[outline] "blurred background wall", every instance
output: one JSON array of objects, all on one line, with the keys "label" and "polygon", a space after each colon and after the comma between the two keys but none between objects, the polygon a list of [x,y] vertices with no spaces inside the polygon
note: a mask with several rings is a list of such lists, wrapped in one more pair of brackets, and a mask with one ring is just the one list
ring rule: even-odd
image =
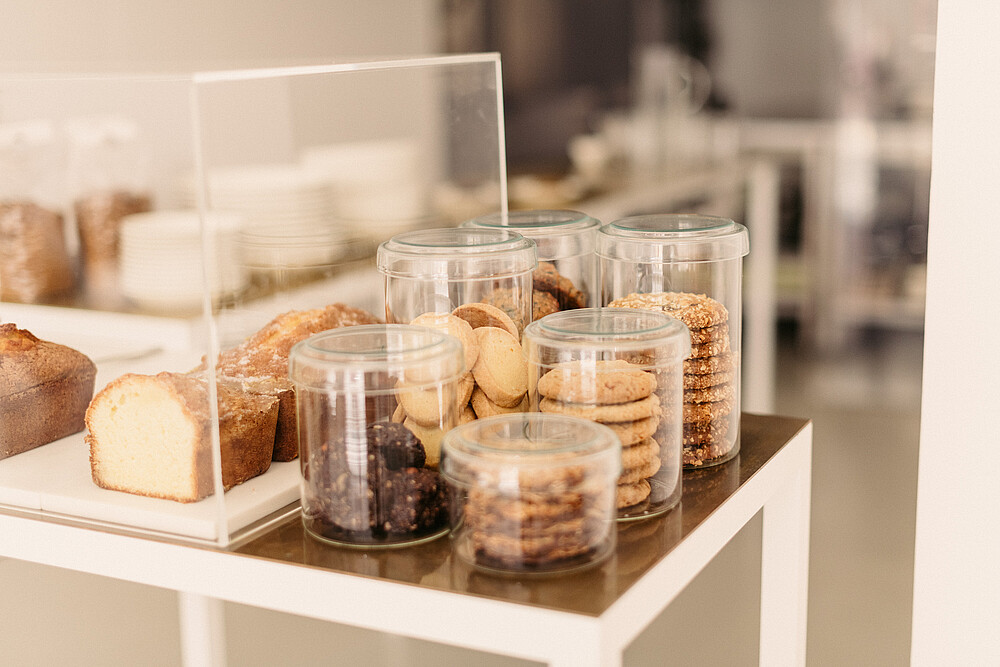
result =
[{"label": "blurred background wall", "polygon": [[[605,215],[692,208],[744,218],[751,184],[748,165],[764,163],[777,175],[772,241],[777,253],[766,284],[747,284],[775,295],[766,326],[773,334],[773,391],[763,399],[775,412],[813,418],[816,426],[808,660],[812,664],[904,664],[908,661],[922,334],[930,103],[936,6],[933,0],[653,0],[375,0],[208,1],[3,0],[0,69],[7,72],[184,70],[327,62],[351,57],[496,50],[502,54],[512,207],[562,206]],[[0,648],[13,664],[179,664],[176,598],[168,592],[8,560],[0,562],[0,586],[5,590]],[[747,527],[629,652],[628,664],[755,664],[759,519]],[[327,664],[332,658],[369,664],[459,664],[473,659],[463,652],[229,604],[227,618],[231,664]],[[711,188],[681,189],[679,174],[698,171],[710,186],[726,183],[725,198]],[[652,636],[677,646],[675,657],[651,653]],[[638,203],[627,194],[640,190],[663,194]],[[484,664],[516,664],[506,660],[475,658]]]}]

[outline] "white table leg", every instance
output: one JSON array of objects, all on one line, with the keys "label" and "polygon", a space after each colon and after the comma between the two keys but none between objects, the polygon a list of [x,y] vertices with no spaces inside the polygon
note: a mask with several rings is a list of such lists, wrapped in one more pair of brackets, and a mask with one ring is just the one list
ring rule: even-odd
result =
[{"label": "white table leg", "polygon": [[803,447],[797,472],[764,504],[762,534],[760,640],[759,664],[767,666],[774,665],[790,666],[805,665],[808,577],[809,530],[811,475],[811,448]]},{"label": "white table leg", "polygon": [[182,660],[184,667],[226,667],[226,652],[223,601],[203,595],[178,591]]}]

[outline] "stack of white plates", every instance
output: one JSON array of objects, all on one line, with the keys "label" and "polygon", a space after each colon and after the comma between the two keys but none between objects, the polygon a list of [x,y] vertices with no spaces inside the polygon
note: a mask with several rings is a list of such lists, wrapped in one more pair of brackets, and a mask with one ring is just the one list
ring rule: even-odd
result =
[{"label": "stack of white plates", "polygon": [[[314,172],[296,164],[259,164],[211,170],[208,178],[209,210],[238,213],[245,221],[240,245],[248,254],[244,258],[245,263],[258,268],[273,266],[287,267],[310,266],[327,261],[342,244],[346,237],[342,225],[337,222],[333,213],[328,182]],[[186,196],[190,202],[194,202],[194,189],[188,184]]]},{"label": "stack of white plates", "polygon": [[416,141],[404,139],[388,139],[327,144],[308,147],[302,152],[301,161],[304,168],[327,182],[332,199],[332,209],[337,219],[356,236],[381,240],[401,231],[425,225],[428,212],[428,198],[427,175],[431,167],[421,155]]},{"label": "stack of white plates", "polygon": [[143,309],[160,312],[189,311],[198,309],[202,305],[204,292],[207,288],[215,301],[238,293],[249,284],[248,272],[238,254],[237,241],[242,219],[237,215],[214,213],[207,216],[204,249],[200,216],[193,210],[162,210],[126,216],[121,224],[119,265],[122,294]]}]

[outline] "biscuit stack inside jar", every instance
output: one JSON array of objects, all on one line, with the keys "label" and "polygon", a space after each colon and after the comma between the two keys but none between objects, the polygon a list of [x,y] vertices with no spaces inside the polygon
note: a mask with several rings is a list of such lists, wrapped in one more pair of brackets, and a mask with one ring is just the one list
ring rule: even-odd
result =
[{"label": "biscuit stack inside jar", "polygon": [[481,420],[457,427],[445,436],[442,452],[442,472],[451,487],[452,527],[456,554],[477,568],[495,572],[534,573],[560,572],[595,565],[607,557],[615,546],[615,481],[620,471],[620,447],[611,429],[593,422],[567,416],[523,413]]},{"label": "biscuit stack inside jar", "polygon": [[[521,339],[524,324],[531,319],[532,272],[536,265],[535,245],[532,241],[507,230],[449,228],[410,232],[394,237],[379,247],[377,262],[386,279],[386,317],[388,322],[399,322],[436,329],[456,337],[462,344],[467,372],[461,380],[458,398],[460,424],[476,419],[527,410],[527,368],[522,354]],[[440,440],[441,432],[427,433],[428,426],[403,404],[393,418],[425,438]]]},{"label": "biscuit stack inside jar", "polygon": [[583,213],[570,210],[523,210],[479,216],[463,223],[463,227],[513,230],[534,241],[537,245],[538,265],[533,274],[532,321],[554,312],[597,305],[597,269],[594,245],[599,221]]},{"label": "biscuit stack inside jar", "polygon": [[[305,530],[317,539],[339,544],[382,546],[409,544],[435,538],[448,530],[447,485],[437,472],[440,434],[448,431],[458,422],[459,384],[465,370],[461,346],[455,338],[427,328],[402,325],[363,325],[321,332],[293,346],[288,371],[295,385],[302,478],[302,513]],[[391,419],[401,405],[406,407],[436,440]]]},{"label": "biscuit stack inside jar", "polygon": [[682,362],[691,347],[686,326],[664,314],[609,308],[571,311],[551,315],[528,326],[524,336],[529,365],[529,394],[532,408],[544,413],[568,415],[603,423],[615,433],[622,446],[622,472],[616,484],[616,504],[619,518],[630,519],[655,515],[673,508],[680,499],[681,490]]},{"label": "biscuit stack inside jar", "polygon": [[601,227],[598,234],[598,254],[601,273],[602,301],[610,307],[651,310],[668,314],[684,322],[690,330],[691,357],[684,362],[683,391],[683,462],[687,469],[727,462],[739,453],[740,391],[741,290],[742,258],[749,250],[747,229],[724,218],[692,215],[655,215],[627,218]]}]

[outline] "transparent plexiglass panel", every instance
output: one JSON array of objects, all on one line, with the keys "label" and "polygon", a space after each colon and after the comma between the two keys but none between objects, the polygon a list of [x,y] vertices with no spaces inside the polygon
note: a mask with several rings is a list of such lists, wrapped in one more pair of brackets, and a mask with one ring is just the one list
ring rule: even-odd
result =
[{"label": "transparent plexiglass panel", "polygon": [[[293,510],[299,496],[299,462],[285,361],[292,342],[319,329],[364,322],[384,312],[383,286],[372,263],[375,244],[402,229],[456,224],[472,214],[504,207],[505,187],[498,56],[486,54],[345,63],[318,67],[148,76],[19,76],[0,79],[0,353],[6,356],[0,384],[0,509],[199,543],[226,544]],[[57,428],[41,428],[54,414]]]}]

